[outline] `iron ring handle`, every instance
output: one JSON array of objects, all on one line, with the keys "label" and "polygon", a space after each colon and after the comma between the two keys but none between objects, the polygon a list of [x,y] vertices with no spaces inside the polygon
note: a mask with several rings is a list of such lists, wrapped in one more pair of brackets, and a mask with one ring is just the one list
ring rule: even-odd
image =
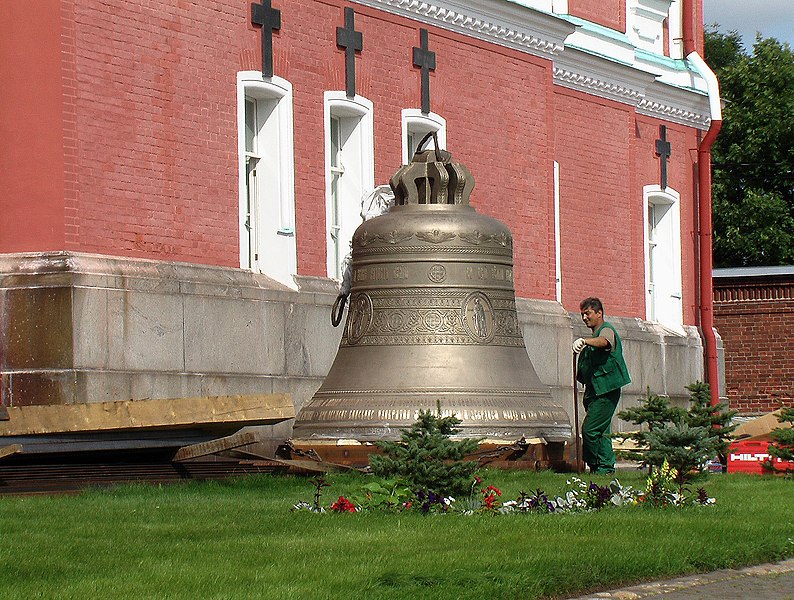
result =
[{"label": "iron ring handle", "polygon": [[336,327],[340,324],[345,306],[346,305],[348,294],[339,294],[336,299],[336,300],[332,309],[331,318],[331,322],[334,327]]}]

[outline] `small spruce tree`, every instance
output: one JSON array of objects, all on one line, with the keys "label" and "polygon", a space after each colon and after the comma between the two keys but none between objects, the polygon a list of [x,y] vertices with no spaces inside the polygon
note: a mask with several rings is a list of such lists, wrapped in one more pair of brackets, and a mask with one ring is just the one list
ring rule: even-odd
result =
[{"label": "small spruce tree", "polygon": [[714,454],[719,440],[715,436],[711,435],[706,427],[700,426],[691,426],[683,422],[658,427],[647,434],[648,449],[644,453],[643,458],[644,464],[652,467],[652,470],[661,468],[665,461],[677,471],[675,480],[682,494],[685,484],[700,475],[705,464]]},{"label": "small spruce tree", "polygon": [[726,464],[726,459],[733,433],[738,425],[732,423],[733,418],[738,412],[734,410],[727,410],[727,405],[723,403],[711,405],[710,386],[706,383],[698,381],[689,385],[685,388],[690,391],[690,407],[686,415],[685,422],[692,427],[705,427],[709,435],[716,438],[715,450],[722,464]]},{"label": "small spruce tree", "polygon": [[613,434],[624,441],[630,439],[635,442],[637,450],[624,450],[618,452],[619,456],[626,459],[640,462],[644,462],[644,452],[649,446],[647,437],[648,433],[669,424],[682,422],[685,417],[685,411],[678,407],[672,407],[668,398],[651,393],[650,388],[646,388],[646,396],[637,406],[618,412],[618,418],[641,426],[646,425],[648,430],[639,430],[624,434]]},{"label": "small spruce tree", "polygon": [[384,451],[385,456],[371,455],[370,462],[373,474],[387,478],[401,478],[408,482],[416,491],[421,490],[443,496],[463,496],[469,492],[478,465],[476,461],[463,461],[464,457],[478,449],[478,441],[473,439],[453,440],[449,438],[462,430],[456,428],[462,421],[454,416],[443,417],[435,415],[430,411],[420,411],[417,421],[407,430],[402,430],[400,442],[381,442],[377,445]]},{"label": "small spruce tree", "polygon": [[[768,451],[771,457],[775,457],[784,461],[794,461],[794,427],[789,426],[775,428],[771,433],[771,438],[774,443],[768,446]],[[783,408],[777,418],[780,423],[794,423],[794,406]],[[779,470],[774,467],[772,463],[772,470]],[[786,469],[787,473],[790,470]]]}]

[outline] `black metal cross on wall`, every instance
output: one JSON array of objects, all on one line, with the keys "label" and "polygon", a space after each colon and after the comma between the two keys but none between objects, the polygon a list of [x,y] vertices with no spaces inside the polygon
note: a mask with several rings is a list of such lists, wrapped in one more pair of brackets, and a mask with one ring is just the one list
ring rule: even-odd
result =
[{"label": "black metal cross on wall", "polygon": [[337,35],[336,40],[337,45],[345,49],[345,66],[346,88],[346,96],[351,99],[355,97],[356,93],[355,68],[355,52],[363,50],[363,40],[362,33],[355,31],[354,20],[354,9],[346,7],[344,13],[345,27],[337,27],[336,31]]},{"label": "black metal cross on wall", "polygon": [[424,29],[420,29],[420,47],[413,47],[413,65],[421,68],[421,112],[424,114],[430,114],[430,92],[429,71],[436,69],[436,53],[429,50],[428,30]]},{"label": "black metal cross on wall", "polygon": [[251,3],[251,18],[252,24],[261,26],[262,30],[261,32],[262,38],[261,44],[262,48],[262,76],[268,78],[273,76],[272,31],[280,29],[280,11],[271,7],[271,0],[261,0],[261,4]]},{"label": "black metal cross on wall", "polygon": [[655,149],[656,153],[660,158],[660,186],[662,190],[666,189],[668,181],[667,160],[671,155],[671,144],[666,139],[666,125],[660,125],[659,129],[660,135],[660,139],[655,140]]}]

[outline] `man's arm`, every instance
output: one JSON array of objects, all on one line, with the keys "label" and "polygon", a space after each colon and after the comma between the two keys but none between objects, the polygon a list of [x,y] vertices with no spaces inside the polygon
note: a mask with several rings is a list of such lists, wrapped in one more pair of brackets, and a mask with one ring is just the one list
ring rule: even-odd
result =
[{"label": "man's arm", "polygon": [[603,329],[600,335],[596,337],[584,338],[580,338],[575,341],[573,347],[575,352],[580,352],[586,346],[590,346],[599,349],[604,349],[611,351],[614,347],[615,342],[614,337],[614,332],[608,328],[603,328]]}]

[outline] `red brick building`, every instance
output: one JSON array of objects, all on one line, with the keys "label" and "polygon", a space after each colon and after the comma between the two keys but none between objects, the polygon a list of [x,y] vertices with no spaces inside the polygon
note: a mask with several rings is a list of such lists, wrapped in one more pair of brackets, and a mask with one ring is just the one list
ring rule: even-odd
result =
[{"label": "red brick building", "polygon": [[759,267],[746,268],[716,269],[714,273],[714,298],[715,324],[721,334],[725,353],[725,377],[727,396],[731,407],[744,415],[756,415],[794,404],[794,356],[790,350],[794,345],[794,331],[791,326],[791,316],[794,312],[794,267]]},{"label": "red brick building", "polygon": [[646,388],[683,399],[686,384],[705,377],[700,325],[710,334],[711,305],[698,292],[711,283],[698,265],[711,263],[708,189],[706,154],[718,93],[699,55],[703,40],[701,0],[502,0],[416,3],[405,0],[276,0],[253,4],[249,1],[6,0],[0,7],[0,77],[5,84],[0,100],[0,280],[2,400],[7,406],[244,392],[250,390],[290,391],[299,407],[327,372],[339,334],[326,324],[341,260],[359,219],[361,200],[406,162],[422,135],[431,131],[477,178],[471,204],[505,222],[513,232],[516,289],[530,354],[542,378],[561,400],[570,396],[570,339],[582,326],[575,317],[581,297],[598,295],[625,330],[634,380],[631,393],[638,397]]}]

